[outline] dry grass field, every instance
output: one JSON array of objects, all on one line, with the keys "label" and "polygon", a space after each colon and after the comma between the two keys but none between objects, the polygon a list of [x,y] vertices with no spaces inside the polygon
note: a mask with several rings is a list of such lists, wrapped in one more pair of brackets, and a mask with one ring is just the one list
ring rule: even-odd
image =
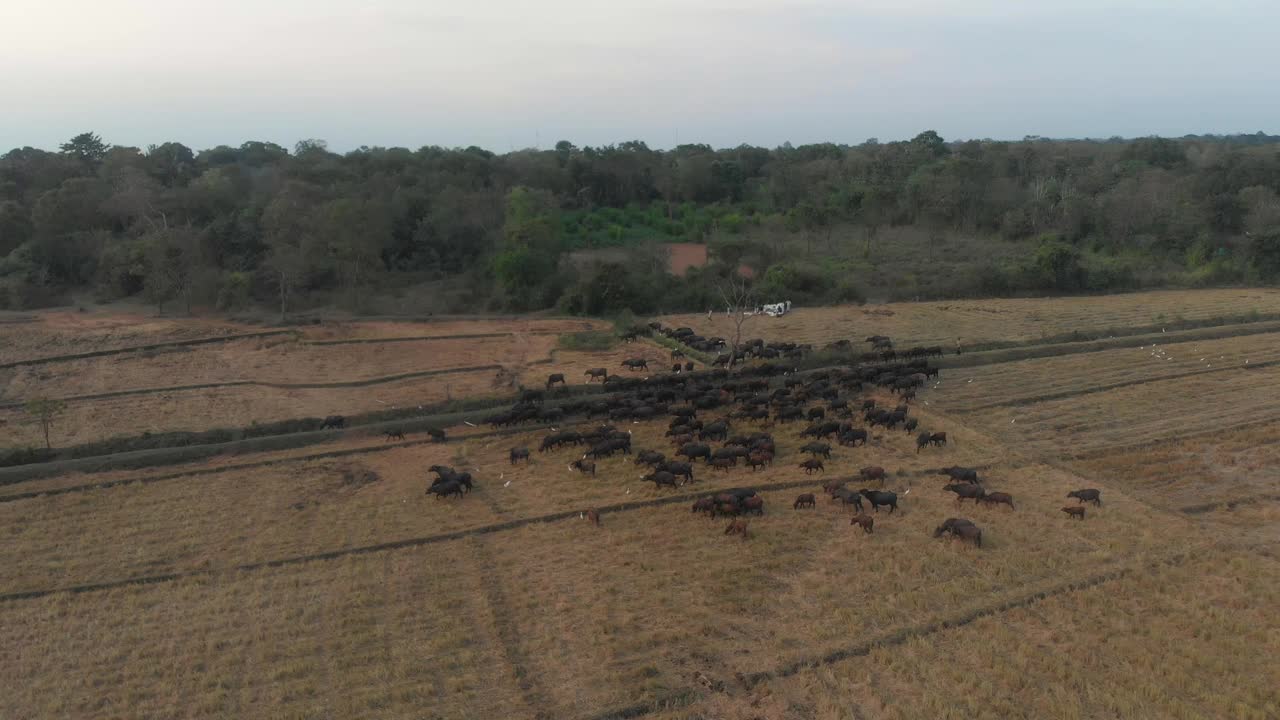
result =
[{"label": "dry grass field", "polygon": [[[1160,291],[1108,296],[1068,298],[963,300],[819,308],[799,308],[781,318],[756,317],[743,325],[746,336],[811,343],[818,346],[845,338],[859,343],[865,337],[878,334],[890,336],[899,346],[942,345],[953,349],[957,340],[966,346],[998,341],[1031,343],[1078,331],[1093,332],[1111,328],[1146,327],[1179,320],[1197,321],[1256,312],[1262,315],[1280,314],[1280,289],[1225,289],[1188,291]],[[732,336],[732,323],[721,310],[709,321],[705,313],[662,317],[663,324],[690,327],[705,335]]]},{"label": "dry grass field", "polygon": [[[595,478],[567,468],[583,450],[535,451],[544,431],[453,427],[449,442],[394,445],[357,428],[319,445],[128,471],[68,474],[0,487],[0,496],[135,479],[155,480],[0,503],[0,718],[595,718],[825,720],[839,718],[1270,718],[1280,716],[1280,619],[1272,602],[1280,587],[1279,368],[1274,336],[1257,335],[1147,348],[1129,348],[947,370],[911,406],[923,429],[948,432],[949,445],[917,453],[912,433],[877,430],[864,448],[835,447],[823,475],[800,472],[802,423],[772,425],[779,456],[768,470],[695,468],[696,483],[656,490],[628,456],[599,460]],[[21,397],[41,388],[153,387],[181,372],[279,378],[296,369],[305,382],[344,382],[413,368],[511,362],[522,351],[554,362],[522,366],[526,385],[562,371],[573,384],[592,366],[620,374],[623,357],[645,356],[653,373],[670,371],[669,351],[647,341],[598,352],[556,350],[555,333],[582,330],[575,320],[331,324],[304,328],[299,339],[238,341],[137,358],[134,354],[19,369],[0,379]],[[444,399],[493,393],[493,372],[474,372],[343,389],[228,388],[72,402],[60,431],[81,439],[148,430],[195,429]],[[877,332],[925,341],[960,315],[991,339],[1015,341],[1094,326],[1149,326],[1153,311],[1193,318],[1280,309],[1280,294],[1264,291],[1210,291],[1048,301],[990,301],[1010,318],[982,323],[967,303],[886,306],[897,328],[856,325],[855,339]],[[872,535],[850,525],[850,512],[827,500],[819,485],[868,465],[885,466],[902,508],[876,514]],[[691,499],[723,488],[764,486],[765,514],[749,518],[749,538],[725,537],[726,520],[690,514]],[[752,336],[811,340],[850,333],[834,309],[753,322]],[[958,506],[935,470],[950,464],[978,467],[988,490],[1011,492],[1018,508]],[[426,467],[436,462],[468,469],[478,486],[462,500],[428,498]],[[931,536],[946,517],[968,517],[983,529],[982,549]],[[672,452],[664,420],[625,424],[635,448]],[[1101,488],[1104,502],[1076,522],[1061,512],[1068,490]],[[34,437],[19,416],[10,414],[3,445]],[[514,337],[399,341],[428,335],[486,334],[482,326]],[[529,463],[509,464],[510,447],[533,447]],[[395,339],[365,344],[307,345],[308,340]],[[791,509],[802,492],[819,494],[816,509]],[[603,508],[600,529],[577,513]],[[738,422],[735,433],[765,427]]]}]

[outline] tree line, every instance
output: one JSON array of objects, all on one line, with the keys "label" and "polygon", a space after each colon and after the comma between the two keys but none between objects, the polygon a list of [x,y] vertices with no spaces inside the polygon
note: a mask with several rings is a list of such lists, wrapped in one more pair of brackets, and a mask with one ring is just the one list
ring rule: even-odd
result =
[{"label": "tree line", "polygon": [[[957,295],[1116,290],[1147,284],[1270,282],[1280,276],[1280,137],[1265,134],[1119,140],[948,141],[928,130],[907,141],[716,149],[695,143],[657,151],[640,142],[584,148],[562,140],[552,149],[493,153],[480,148],[369,148],[337,154],[315,139],[289,149],[264,141],[195,151],[175,141],[141,148],[110,145],[91,132],[75,136],[55,152],[25,147],[0,155],[0,308],[39,307],[84,291],[103,301],[140,296],[161,309],[274,307],[283,314],[324,302],[365,310],[391,292],[413,287],[435,289],[420,296],[441,311],[558,309],[575,313],[693,309],[717,306],[716,282],[747,266],[761,295],[818,303],[859,300],[865,292],[852,268],[874,264],[903,227],[928,240],[917,271],[927,273],[938,249],[972,237],[1002,248],[1000,262],[978,260],[975,273],[932,292]],[[713,262],[680,278],[668,275],[662,242],[709,242]],[[1157,265],[1168,271],[1161,275],[1141,272]]]}]

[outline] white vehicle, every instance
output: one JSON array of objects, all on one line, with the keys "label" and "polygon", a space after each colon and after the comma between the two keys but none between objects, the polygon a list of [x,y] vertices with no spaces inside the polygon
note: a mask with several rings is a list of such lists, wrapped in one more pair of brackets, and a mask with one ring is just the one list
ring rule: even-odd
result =
[{"label": "white vehicle", "polygon": [[764,305],[762,309],[763,313],[771,317],[779,317],[784,315],[790,311],[791,307],[791,301],[787,301],[782,303],[768,304]]}]

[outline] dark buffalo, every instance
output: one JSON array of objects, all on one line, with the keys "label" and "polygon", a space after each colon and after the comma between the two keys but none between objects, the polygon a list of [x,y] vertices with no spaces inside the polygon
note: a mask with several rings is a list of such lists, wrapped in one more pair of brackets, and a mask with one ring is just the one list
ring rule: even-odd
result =
[{"label": "dark buffalo", "polygon": [[831,458],[831,448],[829,444],[816,442],[811,442],[801,447],[800,450],[818,457]]},{"label": "dark buffalo", "polygon": [[655,489],[663,486],[668,486],[672,488],[677,488],[678,484],[674,475],[665,471],[656,471],[642,478],[645,480],[655,482]]},{"label": "dark buffalo", "polygon": [[1080,520],[1085,520],[1085,508],[1082,506],[1070,506],[1061,508],[1062,511],[1072,518],[1076,518]]},{"label": "dark buffalo", "polygon": [[1096,489],[1083,489],[1070,492],[1067,495],[1068,498],[1075,498],[1082,504],[1086,502],[1092,502],[1097,506],[1101,506],[1100,490]]},{"label": "dark buffalo", "polygon": [[816,506],[816,500],[814,495],[810,493],[798,495],[793,504],[793,509],[799,509],[805,507],[812,508]]},{"label": "dark buffalo", "polygon": [[891,515],[897,508],[897,497],[896,493],[885,491],[875,491],[863,489],[858,492],[871,503],[874,512],[878,512],[878,507],[882,505],[888,506]]},{"label": "dark buffalo", "polygon": [[859,493],[846,488],[841,487],[833,491],[831,495],[833,501],[838,500],[845,506],[852,504],[858,512],[862,512],[863,508],[862,499],[862,495]]},{"label": "dark buffalo", "polygon": [[942,446],[947,445],[947,432],[939,432],[937,433],[933,433],[930,437],[930,443],[936,446]]},{"label": "dark buffalo", "polygon": [[810,458],[800,463],[799,467],[803,469],[806,474],[811,474],[814,472],[823,472],[825,469],[822,460],[814,458]]},{"label": "dark buffalo", "polygon": [[957,504],[961,504],[964,499],[971,499],[977,502],[984,497],[985,491],[980,485],[963,483],[945,485],[943,489],[956,494],[956,498]]},{"label": "dark buffalo", "polygon": [[663,470],[672,474],[678,477],[683,477],[686,482],[692,482],[694,478],[693,475],[692,464],[687,462],[671,461],[667,461],[653,468],[656,470]]},{"label": "dark buffalo", "polygon": [[709,461],[712,453],[711,449],[708,445],[702,444],[694,444],[690,443],[682,446],[676,454],[684,457],[690,461],[696,460],[698,458],[703,458]]},{"label": "dark buffalo", "polygon": [[510,464],[514,465],[522,460],[527,463],[530,458],[530,452],[528,448],[520,447],[522,448],[511,448],[509,452],[509,458]]},{"label": "dark buffalo", "polygon": [[919,453],[921,449],[929,446],[932,441],[932,435],[926,431],[918,435],[916,439],[916,452]]},{"label": "dark buffalo", "polygon": [[581,473],[595,476],[596,472],[596,464],[592,461],[582,458],[570,462],[570,468]]},{"label": "dark buffalo", "polygon": [[436,442],[444,442],[446,439],[446,431],[442,429],[433,427],[426,429],[427,434]]},{"label": "dark buffalo", "polygon": [[434,494],[437,500],[450,496],[454,496],[461,498],[463,494],[463,488],[462,484],[456,481],[451,480],[433,484],[427,491],[428,494]]},{"label": "dark buffalo", "polygon": [[593,368],[588,370],[584,373],[588,378],[589,382],[599,378],[603,380],[608,377],[607,369],[603,368]]},{"label": "dark buffalo", "polygon": [[631,370],[648,370],[647,360],[643,358],[630,358],[621,362],[621,366]]},{"label": "dark buffalo", "polygon": [[1013,499],[1011,494],[1002,492],[987,493],[977,499],[980,503],[994,505],[1003,504],[1007,505],[1012,511],[1014,507]]},{"label": "dark buffalo", "polygon": [[550,389],[556,382],[564,386],[566,382],[564,375],[560,373],[549,374],[546,384],[546,388]]},{"label": "dark buffalo", "polygon": [[405,432],[401,429],[392,429],[385,432],[386,441],[398,440],[402,441],[406,439]]},{"label": "dark buffalo", "polygon": [[939,469],[938,474],[949,476],[952,480],[976,484],[980,482],[977,472],[975,469],[958,466],[950,466]]},{"label": "dark buffalo", "polygon": [[886,480],[887,475],[885,469],[879,466],[869,466],[859,469],[859,477],[864,480],[876,480],[882,483]]},{"label": "dark buffalo", "polygon": [[343,429],[346,425],[345,417],[340,415],[334,415],[332,416],[327,416],[322,422],[319,430],[332,429]]}]

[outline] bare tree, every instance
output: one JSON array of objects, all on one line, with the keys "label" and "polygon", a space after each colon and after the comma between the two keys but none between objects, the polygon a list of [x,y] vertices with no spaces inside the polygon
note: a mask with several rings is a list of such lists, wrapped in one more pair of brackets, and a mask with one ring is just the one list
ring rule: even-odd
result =
[{"label": "bare tree", "polygon": [[734,358],[737,354],[742,341],[742,327],[753,316],[757,301],[757,295],[747,278],[734,272],[726,279],[716,283],[717,290],[725,306],[733,326],[730,366],[734,365]]},{"label": "bare tree", "polygon": [[50,436],[51,427],[64,411],[66,406],[64,400],[39,397],[28,401],[25,410],[41,428],[46,444],[47,449],[51,449]]}]

